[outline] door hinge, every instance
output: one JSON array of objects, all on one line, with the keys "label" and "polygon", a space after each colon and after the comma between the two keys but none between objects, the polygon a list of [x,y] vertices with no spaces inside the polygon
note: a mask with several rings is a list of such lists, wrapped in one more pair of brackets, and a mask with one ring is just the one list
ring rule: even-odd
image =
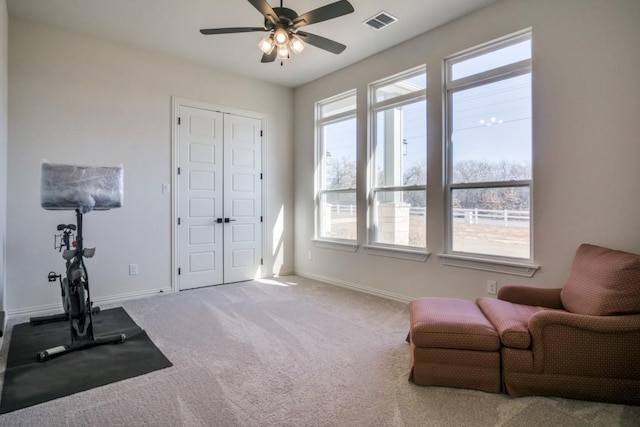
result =
[{"label": "door hinge", "polygon": [[263,220],[263,216],[260,217],[260,221],[262,224]]},{"label": "door hinge", "polygon": [[177,174],[180,175],[181,173],[181,169],[179,166],[177,169]]},{"label": "door hinge", "polygon": [[261,138],[263,136],[263,132],[261,129],[260,134]]},{"label": "door hinge", "polygon": [[178,225],[181,225],[181,218],[179,217],[177,221]]},{"label": "door hinge", "polygon": [[178,275],[181,275],[181,268],[178,268]]},{"label": "door hinge", "polygon": [[263,173],[260,173],[260,178],[262,181],[263,177]]},{"label": "door hinge", "polygon": [[261,258],[261,260],[260,264],[263,265],[263,258]]},{"label": "door hinge", "polygon": [[178,125],[181,125],[181,119],[182,118],[178,117]]}]

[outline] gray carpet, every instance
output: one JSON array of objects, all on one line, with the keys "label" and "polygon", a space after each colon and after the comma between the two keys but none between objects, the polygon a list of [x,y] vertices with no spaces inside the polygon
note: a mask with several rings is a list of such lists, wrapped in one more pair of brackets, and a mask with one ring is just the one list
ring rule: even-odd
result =
[{"label": "gray carpet", "polygon": [[[174,365],[170,368],[104,386],[0,416],[0,426],[357,426],[640,426],[640,407],[636,407],[545,397],[517,398],[460,389],[415,386],[408,382],[409,348],[405,340],[408,327],[407,305],[298,277],[292,276],[274,280],[254,281],[133,300],[122,304],[135,322],[147,331],[152,340]],[[0,352],[0,365],[3,370],[12,326],[23,319],[12,319]]]}]

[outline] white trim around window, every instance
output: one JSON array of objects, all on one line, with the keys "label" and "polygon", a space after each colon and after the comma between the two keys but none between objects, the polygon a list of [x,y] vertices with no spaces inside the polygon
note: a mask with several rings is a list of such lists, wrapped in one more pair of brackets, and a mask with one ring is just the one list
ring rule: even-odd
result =
[{"label": "white trim around window", "polygon": [[369,184],[367,209],[368,227],[368,243],[365,247],[367,254],[425,262],[428,256],[426,241],[426,154],[427,150],[426,129],[427,118],[426,103],[426,68],[424,65],[369,84],[369,132],[368,136]]},{"label": "white trim around window", "polygon": [[314,244],[319,247],[351,251],[357,250],[357,132],[356,105],[356,89],[316,102],[315,173],[315,231]]},{"label": "white trim around window", "polygon": [[533,260],[533,229],[532,122],[532,81],[531,29],[518,33],[464,52],[445,58],[444,109],[445,227],[445,250],[439,257],[444,265],[476,269],[531,277],[539,267]]}]

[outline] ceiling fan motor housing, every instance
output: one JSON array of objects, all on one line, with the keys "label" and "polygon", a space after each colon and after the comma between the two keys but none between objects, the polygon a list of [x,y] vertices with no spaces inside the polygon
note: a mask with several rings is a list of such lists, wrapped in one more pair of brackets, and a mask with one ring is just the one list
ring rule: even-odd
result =
[{"label": "ceiling fan motor housing", "polygon": [[[274,7],[273,10],[276,14],[281,24],[286,28],[290,27],[293,23],[293,22],[299,15],[293,10],[288,8],[280,7]],[[270,19],[265,18],[265,27],[269,29],[274,28],[274,25],[268,20]]]}]

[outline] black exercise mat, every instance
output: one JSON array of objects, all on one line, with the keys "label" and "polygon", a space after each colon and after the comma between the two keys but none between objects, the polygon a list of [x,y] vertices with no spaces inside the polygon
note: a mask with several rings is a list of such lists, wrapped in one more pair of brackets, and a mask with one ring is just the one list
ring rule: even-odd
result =
[{"label": "black exercise mat", "polygon": [[127,337],[126,342],[119,344],[107,344],[65,354],[45,362],[38,362],[36,358],[37,352],[70,342],[70,334],[69,323],[65,321],[36,325],[25,323],[17,325],[13,328],[0,403],[0,414],[5,413],[115,382],[172,366],[172,364],[154,344],[148,336],[129,316],[122,307],[103,311],[93,316],[95,337],[124,333]]}]

